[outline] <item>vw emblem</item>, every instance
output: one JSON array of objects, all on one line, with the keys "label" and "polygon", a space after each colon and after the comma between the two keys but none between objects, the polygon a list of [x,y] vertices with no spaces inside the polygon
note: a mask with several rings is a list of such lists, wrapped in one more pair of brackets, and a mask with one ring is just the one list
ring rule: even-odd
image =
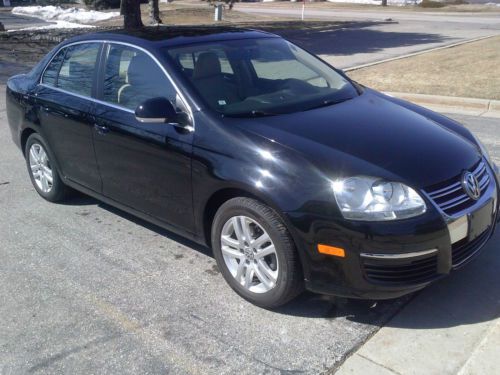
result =
[{"label": "vw emblem", "polygon": [[481,194],[481,191],[477,179],[473,173],[467,171],[463,173],[462,180],[462,184],[463,188],[469,197],[474,200],[478,200]]}]

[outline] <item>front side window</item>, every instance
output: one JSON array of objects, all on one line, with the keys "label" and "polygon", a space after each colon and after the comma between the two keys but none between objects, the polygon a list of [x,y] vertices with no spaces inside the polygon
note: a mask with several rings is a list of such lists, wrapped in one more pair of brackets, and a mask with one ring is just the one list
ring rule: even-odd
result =
[{"label": "front side window", "polygon": [[42,83],[84,96],[90,97],[92,92],[92,87],[93,77],[99,52],[100,43],[85,43],[75,45],[62,49],[53,59],[46,69],[42,79]]},{"label": "front side window", "polygon": [[180,70],[192,87],[212,109],[226,116],[263,116],[297,112],[334,104],[357,96],[358,92],[351,82],[319,59],[281,38],[259,38],[194,44],[187,46],[165,48],[166,54],[173,64]]},{"label": "front side window", "polygon": [[148,99],[159,97],[165,97],[175,104],[176,102],[176,93],[175,89],[162,70],[152,58],[142,51],[128,46],[111,43],[108,54],[105,69],[103,91],[103,100],[109,103],[115,104],[134,111],[141,103]]}]

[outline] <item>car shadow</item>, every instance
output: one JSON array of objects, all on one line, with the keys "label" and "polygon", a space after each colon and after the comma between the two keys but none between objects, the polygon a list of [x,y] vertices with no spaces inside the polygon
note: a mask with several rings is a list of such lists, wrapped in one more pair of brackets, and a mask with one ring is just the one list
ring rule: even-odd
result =
[{"label": "car shadow", "polygon": [[[491,239],[476,258],[460,270],[453,272],[447,277],[429,286],[423,290],[400,298],[380,301],[350,299],[316,294],[306,291],[284,306],[273,310],[273,313],[306,318],[331,319],[346,319],[353,322],[367,325],[417,329],[437,329],[489,321],[498,317],[500,309],[500,256],[500,230],[496,230]],[[63,204],[74,206],[96,205],[122,218],[196,251],[203,255],[213,258],[212,250],[197,243],[119,209],[82,194],[78,194]],[[403,309],[412,309],[411,319],[390,319]]]},{"label": "car shadow", "polygon": [[374,29],[374,27],[388,25],[395,25],[399,22],[387,21],[361,21],[330,22],[324,21],[308,22],[306,27],[298,28],[299,21],[291,21],[289,22],[273,22],[271,26],[264,23],[261,29],[277,34],[285,38],[315,54],[349,55],[360,53],[373,53],[389,48],[441,43],[453,39],[434,33],[399,32]]},{"label": "car shadow", "polygon": [[[479,323],[496,319],[500,314],[500,230],[496,230],[493,236],[477,257],[461,269],[453,272],[447,277],[431,285],[419,292],[393,300],[374,301],[347,299],[315,295],[311,293],[305,293],[297,299],[275,311],[283,314],[307,317],[314,317],[331,319],[338,318],[344,318],[359,323],[380,326],[384,325],[392,327],[411,329],[438,329]],[[406,314],[400,314],[397,319],[390,319],[404,307]]]},{"label": "car shadow", "polygon": [[389,322],[388,326],[400,328],[415,329],[438,329],[480,323],[498,318],[500,314],[500,231],[498,228],[476,259],[450,275],[446,278],[422,291],[407,308],[406,312],[396,319]]},{"label": "car shadow", "polygon": [[75,194],[69,199],[63,202],[57,203],[59,204],[71,206],[84,206],[97,205],[98,207],[110,212],[126,220],[143,227],[161,236],[169,239],[194,250],[202,254],[213,258],[212,250],[209,248],[179,235],[173,232],[128,213],[120,209],[100,201],[83,193],[75,192]]}]

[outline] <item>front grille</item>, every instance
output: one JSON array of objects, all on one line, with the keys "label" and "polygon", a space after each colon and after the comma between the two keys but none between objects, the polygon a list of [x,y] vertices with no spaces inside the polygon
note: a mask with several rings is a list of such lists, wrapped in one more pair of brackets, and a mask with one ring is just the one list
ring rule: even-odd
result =
[{"label": "front grille", "polygon": [[475,239],[469,242],[467,238],[464,239],[452,245],[452,263],[453,267],[458,267],[462,265],[474,255],[482,247],[489,234],[490,230],[489,228],[486,230]]},{"label": "front grille", "polygon": [[[462,174],[452,179],[425,189],[426,193],[443,212],[450,216],[452,216],[457,213],[474,205],[475,201],[468,196],[462,186]],[[481,192],[481,196],[485,192],[490,182],[490,176],[485,163],[481,161],[474,167],[472,172],[478,180]]]},{"label": "front grille", "polygon": [[365,259],[363,263],[364,268],[367,279],[372,282],[382,284],[418,284],[428,282],[434,279],[437,275],[437,254],[423,258],[412,260],[396,261]]}]

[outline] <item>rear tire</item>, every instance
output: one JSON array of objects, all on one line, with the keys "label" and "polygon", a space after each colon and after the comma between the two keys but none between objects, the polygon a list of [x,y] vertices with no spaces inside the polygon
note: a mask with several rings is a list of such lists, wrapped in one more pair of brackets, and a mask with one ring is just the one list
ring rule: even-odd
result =
[{"label": "rear tire", "polygon": [[42,136],[37,133],[32,133],[26,141],[25,152],[25,157],[29,175],[32,183],[35,189],[40,196],[50,202],[58,202],[67,198],[71,190],[63,183],[59,173],[54,162],[54,157],[52,152],[45,141]]},{"label": "rear tire", "polygon": [[298,295],[303,289],[303,278],[300,264],[294,242],[280,217],[273,209],[254,199],[244,197],[232,198],[223,204],[216,213],[212,226],[212,246],[218,266],[223,276],[230,286],[242,297],[254,304],[266,308],[274,308],[286,303]]}]

